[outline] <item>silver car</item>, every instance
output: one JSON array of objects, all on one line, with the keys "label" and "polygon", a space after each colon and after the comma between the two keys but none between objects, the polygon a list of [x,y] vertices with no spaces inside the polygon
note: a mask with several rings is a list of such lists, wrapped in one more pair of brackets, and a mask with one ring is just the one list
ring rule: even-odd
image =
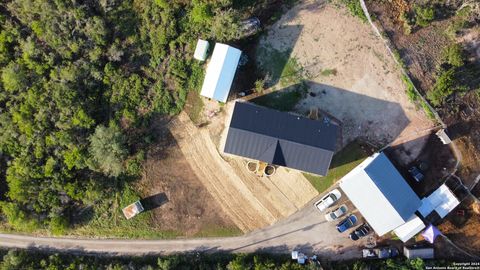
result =
[{"label": "silver car", "polygon": [[334,204],[341,198],[341,194],[339,190],[337,189],[335,189],[333,190],[327,194],[314,204],[317,209],[321,212],[322,212]]},{"label": "silver car", "polygon": [[346,205],[344,204],[342,205],[333,211],[330,212],[325,215],[325,219],[328,221],[332,221],[336,220],[340,217],[347,213],[348,209]]}]

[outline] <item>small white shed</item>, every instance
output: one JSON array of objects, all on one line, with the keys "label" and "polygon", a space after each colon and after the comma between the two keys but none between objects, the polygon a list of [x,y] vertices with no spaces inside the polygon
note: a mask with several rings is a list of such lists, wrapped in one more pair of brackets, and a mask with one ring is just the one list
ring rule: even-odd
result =
[{"label": "small white shed", "polygon": [[194,58],[201,61],[205,61],[207,57],[207,53],[208,51],[209,45],[208,41],[207,41],[200,39],[197,42],[196,48],[194,54]]},{"label": "small white shed", "polygon": [[239,60],[241,55],[241,51],[233,47],[226,45],[227,44],[216,43],[210,62],[208,65],[203,85],[200,94],[203,96],[214,99],[221,102],[226,102],[229,94],[230,90],[237,68]]}]

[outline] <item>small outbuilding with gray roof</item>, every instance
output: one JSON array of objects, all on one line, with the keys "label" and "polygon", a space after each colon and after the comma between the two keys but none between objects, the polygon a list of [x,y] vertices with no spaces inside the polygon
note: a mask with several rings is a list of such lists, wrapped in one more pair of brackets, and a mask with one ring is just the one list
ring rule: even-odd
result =
[{"label": "small outbuilding with gray roof", "polygon": [[231,120],[225,145],[224,152],[265,162],[276,165],[283,166],[320,175],[326,175],[334,152],[339,127],[331,122],[314,120],[284,112],[274,110],[244,102],[236,102]]}]

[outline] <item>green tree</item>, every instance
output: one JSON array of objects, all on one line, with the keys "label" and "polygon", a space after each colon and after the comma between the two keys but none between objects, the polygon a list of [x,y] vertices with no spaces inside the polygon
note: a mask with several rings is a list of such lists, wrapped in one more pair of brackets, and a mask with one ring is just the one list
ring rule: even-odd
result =
[{"label": "green tree", "polygon": [[3,258],[0,264],[0,270],[14,270],[19,269],[17,270],[26,269],[24,265],[27,260],[29,255],[26,252],[22,251],[13,250],[9,250],[8,252]]},{"label": "green tree", "polygon": [[211,21],[212,17],[213,17],[212,8],[210,4],[201,0],[193,0],[192,3],[193,7],[191,11],[191,18],[194,23],[203,24],[205,24]]},{"label": "green tree", "polygon": [[125,142],[124,137],[118,126],[112,123],[108,128],[102,125],[97,126],[93,135],[89,138],[90,144],[89,151],[94,164],[92,169],[100,171],[109,176],[117,177],[123,172],[124,168],[123,163],[127,155],[127,151],[125,148]]},{"label": "green tree", "polygon": [[224,11],[219,11],[215,14],[213,23],[212,21],[211,32],[212,36],[217,40],[223,42],[234,40],[239,38],[240,32],[239,24],[237,14],[232,10],[226,10]]},{"label": "green tree", "polygon": [[250,262],[248,261],[246,256],[244,255],[246,254],[241,254],[237,256],[232,260],[228,263],[227,268],[229,270],[248,270],[252,267]]},{"label": "green tree", "polygon": [[3,68],[1,76],[2,81],[4,89],[11,92],[17,91],[21,90],[26,87],[27,81],[26,73],[25,72],[23,68],[19,64],[12,62],[10,64]]}]

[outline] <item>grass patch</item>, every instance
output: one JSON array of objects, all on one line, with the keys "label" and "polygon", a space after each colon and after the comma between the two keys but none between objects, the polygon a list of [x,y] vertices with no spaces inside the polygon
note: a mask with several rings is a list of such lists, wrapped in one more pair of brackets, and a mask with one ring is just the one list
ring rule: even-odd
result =
[{"label": "grass patch", "polygon": [[243,233],[239,228],[235,227],[222,227],[215,224],[213,224],[195,234],[194,237],[230,237],[243,235]]},{"label": "grass patch", "polygon": [[[66,236],[82,236],[95,238],[99,237],[114,238],[137,239],[171,239],[187,235],[183,232],[174,230],[161,230],[155,227],[153,216],[153,212],[149,211],[141,213],[129,220],[126,220],[122,212],[122,208],[140,199],[140,197],[130,187],[125,187],[122,192],[118,192],[112,195],[113,200],[109,201],[101,201],[97,203],[83,214],[83,219],[73,228],[68,229],[65,233]],[[197,233],[192,237],[223,237],[238,236],[244,233],[236,227],[223,227],[213,223]],[[19,233],[15,230],[7,224],[2,222],[0,225],[0,232],[11,233]],[[41,228],[34,231],[35,234],[46,236],[52,235],[46,228]]]},{"label": "grass patch", "polygon": [[251,100],[254,103],[266,107],[274,109],[281,111],[292,111],[296,105],[303,97],[306,91],[306,87],[305,83],[301,83],[295,85],[291,87],[293,89],[287,89],[270,93]]},{"label": "grass patch", "polygon": [[331,75],[336,76],[337,74],[337,70],[335,69],[324,69],[321,71],[321,75],[324,76],[329,76]]},{"label": "grass patch", "polygon": [[302,72],[303,74],[303,69],[298,62],[296,58],[290,58],[286,63],[282,71],[280,78],[280,85],[282,86],[286,86],[295,84],[300,83],[303,77]]},{"label": "grass patch", "polygon": [[291,51],[287,50],[288,51],[281,51],[274,49],[270,47],[260,47],[257,53],[257,57],[260,61],[259,60],[259,65],[263,72],[268,75],[269,78],[266,83],[270,86],[276,84],[280,79],[282,75],[284,69],[288,61]]},{"label": "grass patch", "polygon": [[298,83],[303,79],[303,69],[295,57],[290,58],[291,50],[281,51],[268,47],[259,49],[258,53],[258,57],[260,60],[259,64],[263,72],[267,75],[268,79],[265,83],[269,86],[272,86],[278,83],[282,86],[286,86]]},{"label": "grass patch", "polygon": [[436,120],[435,116],[433,112],[426,102],[422,101],[421,104],[421,106],[429,119],[432,120]]},{"label": "grass patch", "polygon": [[359,142],[355,141],[350,143],[346,146],[333,157],[327,176],[318,176],[306,173],[303,173],[304,175],[309,181],[317,190],[320,193],[322,193],[363,161],[369,154]]},{"label": "grass patch", "polygon": [[394,49],[393,54],[393,55],[395,59],[401,67],[402,69],[406,69],[406,64],[402,58],[399,52],[399,51]]},{"label": "grass patch", "polygon": [[201,112],[203,111],[204,105],[203,101],[200,96],[196,91],[190,91],[187,97],[187,99],[185,107],[184,106],[185,111],[192,121],[196,124],[200,124],[201,118]]},{"label": "grass patch", "polygon": [[410,102],[415,103],[418,99],[419,97],[412,82],[404,75],[402,75],[402,80],[405,84],[407,88],[406,91],[407,96]]},{"label": "grass patch", "polygon": [[363,22],[367,22],[368,20],[365,14],[364,13],[359,0],[340,0],[341,3],[344,4],[352,15],[359,18]]},{"label": "grass patch", "polygon": [[93,237],[105,236],[106,237],[133,238],[174,238],[183,234],[177,231],[164,231],[156,230],[152,222],[152,212],[145,212],[141,213],[130,220],[126,220],[122,212],[122,208],[140,199],[140,198],[130,187],[125,187],[122,191],[112,195],[113,200],[110,203],[103,201],[96,203],[90,214],[85,214],[86,218],[89,219],[87,224],[78,226],[77,228],[71,230],[71,235],[79,235]]}]

